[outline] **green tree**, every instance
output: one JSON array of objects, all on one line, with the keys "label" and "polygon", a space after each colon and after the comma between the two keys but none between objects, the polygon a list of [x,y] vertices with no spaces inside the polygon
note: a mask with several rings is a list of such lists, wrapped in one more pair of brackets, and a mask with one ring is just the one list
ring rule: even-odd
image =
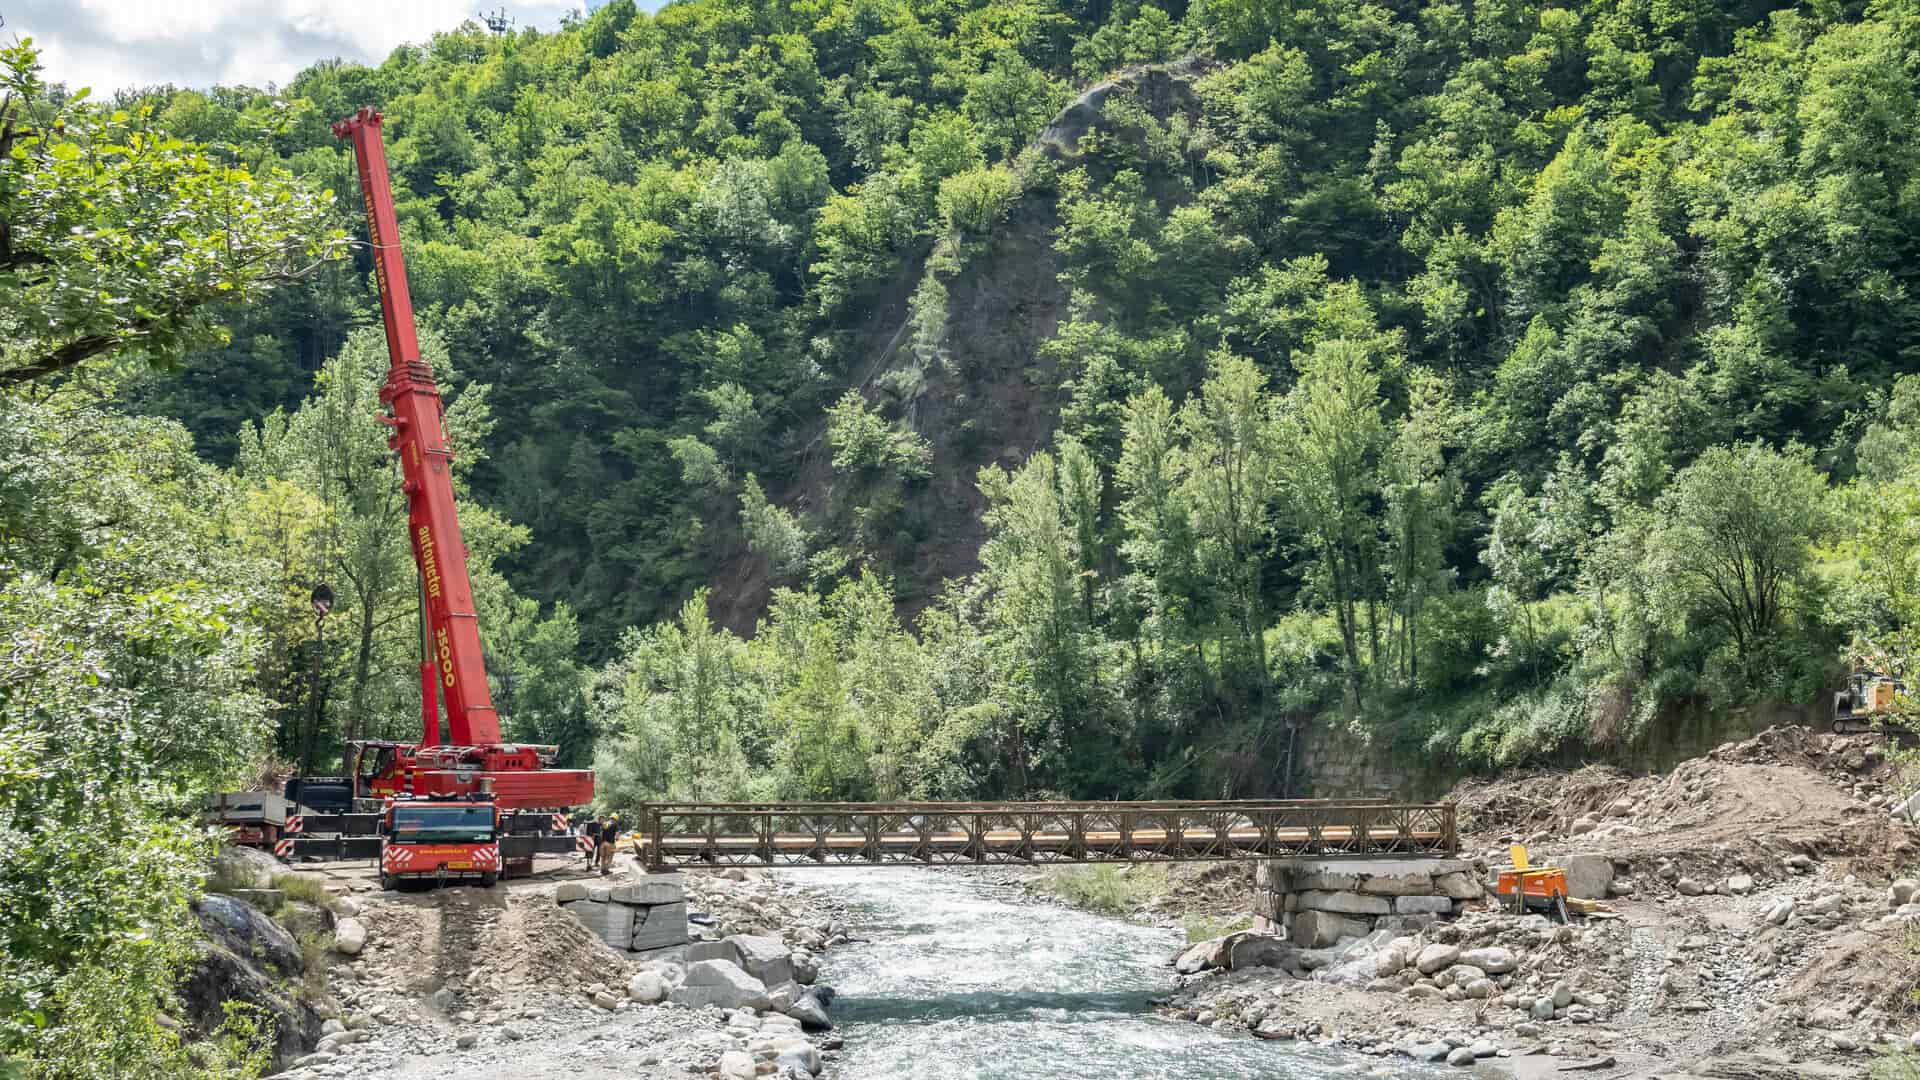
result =
[{"label": "green tree", "polygon": [[182,351],[220,338],[219,307],[261,301],[277,287],[301,280],[317,263],[342,251],[345,234],[327,228],[330,194],[312,191],[277,168],[255,176],[223,149],[186,142],[158,128],[151,103],[116,111],[88,104],[84,94],[49,94],[30,40],[0,47],[0,333],[0,385],[15,385],[61,373],[89,359],[124,353],[163,366],[178,362]]}]

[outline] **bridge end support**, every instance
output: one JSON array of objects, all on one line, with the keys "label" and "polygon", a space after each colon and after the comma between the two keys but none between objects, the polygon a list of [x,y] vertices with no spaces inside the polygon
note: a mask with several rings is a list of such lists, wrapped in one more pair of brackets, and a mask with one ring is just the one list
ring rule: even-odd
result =
[{"label": "bridge end support", "polygon": [[1344,937],[1362,937],[1376,930],[1411,933],[1425,929],[1437,921],[1455,917],[1469,903],[1484,896],[1486,890],[1470,862],[1457,859],[1425,858],[1288,857],[1262,861],[1255,870],[1261,910],[1256,913],[1255,931],[1286,936],[1302,948],[1324,948]]}]

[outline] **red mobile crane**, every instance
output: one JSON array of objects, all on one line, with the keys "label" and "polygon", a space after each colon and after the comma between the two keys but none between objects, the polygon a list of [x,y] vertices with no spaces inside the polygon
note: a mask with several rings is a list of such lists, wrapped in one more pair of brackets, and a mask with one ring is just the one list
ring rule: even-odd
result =
[{"label": "red mobile crane", "polygon": [[[366,108],[332,126],[334,135],[351,142],[358,167],[391,366],[379,398],[390,410],[381,420],[393,429],[388,445],[399,454],[409,511],[409,537],[421,578],[423,655],[420,670],[422,739],[418,745],[367,743],[354,746],[350,773],[358,796],[456,797],[491,792],[499,807],[557,809],[589,803],[595,790],[592,771],[550,768],[558,747],[503,743],[486,676],[464,545],[456,511],[441,398],[431,370],[421,358],[388,175],[379,112]],[[363,774],[360,761],[368,749],[376,750],[373,771]],[[440,741],[440,702],[444,707],[449,741]]]}]

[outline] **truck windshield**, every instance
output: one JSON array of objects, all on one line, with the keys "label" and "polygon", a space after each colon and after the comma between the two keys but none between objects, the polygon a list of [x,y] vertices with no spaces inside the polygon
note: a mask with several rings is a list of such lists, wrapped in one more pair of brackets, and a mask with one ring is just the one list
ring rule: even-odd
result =
[{"label": "truck windshield", "polygon": [[417,806],[413,807],[396,807],[393,812],[393,839],[399,842],[481,843],[491,841],[494,834],[494,814],[492,808],[483,806]]}]

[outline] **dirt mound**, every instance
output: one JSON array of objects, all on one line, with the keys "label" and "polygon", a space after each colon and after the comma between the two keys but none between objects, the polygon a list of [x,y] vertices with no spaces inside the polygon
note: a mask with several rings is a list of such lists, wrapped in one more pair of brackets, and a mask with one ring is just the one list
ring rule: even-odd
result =
[{"label": "dirt mound", "polygon": [[1896,772],[1880,735],[1838,736],[1800,727],[1776,727],[1682,763],[1667,774],[1637,777],[1612,766],[1589,766],[1570,773],[1536,771],[1462,783],[1453,792],[1468,843],[1493,849],[1513,840],[1602,851],[1619,857],[1654,856],[1687,870],[1710,862],[1720,874],[1735,866],[1767,876],[1777,873],[1779,857],[1791,853],[1856,860],[1860,875],[1883,880],[1915,852],[1909,831],[1896,827],[1886,813]]},{"label": "dirt mound", "polygon": [[483,999],[510,991],[547,990],[569,994],[595,982],[616,985],[626,981],[627,962],[578,921],[556,906],[548,892],[452,888],[423,893],[395,895],[367,904],[362,917],[372,931],[369,948],[382,954],[370,968],[393,987],[424,995],[448,984],[464,986],[470,997]]}]

